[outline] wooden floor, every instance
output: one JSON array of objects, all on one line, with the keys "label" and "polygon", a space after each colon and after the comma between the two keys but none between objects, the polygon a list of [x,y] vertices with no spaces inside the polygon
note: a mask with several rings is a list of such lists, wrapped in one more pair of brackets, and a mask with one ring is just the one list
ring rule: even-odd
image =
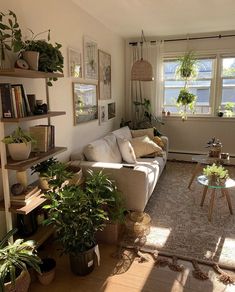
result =
[{"label": "wooden floor", "polygon": [[[214,272],[209,271],[210,279],[205,281],[196,280],[191,274],[191,263],[181,261],[185,267],[184,272],[180,273],[169,270],[169,268],[159,268],[154,266],[153,260],[141,264],[127,253],[125,262],[119,260],[113,256],[116,250],[116,246],[104,245],[100,245],[101,263],[91,274],[85,277],[80,277],[76,276],[71,273],[67,256],[59,257],[55,248],[52,245],[44,252],[56,258],[57,262],[56,279],[48,286],[43,286],[35,280],[31,285],[30,292],[36,292],[40,291],[47,292],[95,292],[101,291],[110,292],[179,292],[183,291],[186,292],[235,292],[235,286],[231,285],[227,286],[218,281]],[[205,270],[209,268],[205,267]]]}]

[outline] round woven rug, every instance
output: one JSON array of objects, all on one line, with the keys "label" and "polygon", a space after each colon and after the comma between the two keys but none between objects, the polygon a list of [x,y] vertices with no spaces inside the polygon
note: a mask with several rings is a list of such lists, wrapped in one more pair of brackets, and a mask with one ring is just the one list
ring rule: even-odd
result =
[{"label": "round woven rug", "polygon": [[[187,187],[195,164],[174,162],[168,162],[146,207],[145,211],[151,216],[152,220],[150,233],[147,237],[146,247],[152,248],[180,257],[180,256],[204,260],[211,262],[217,262],[231,268],[235,266],[235,188],[229,190],[233,208],[234,215],[230,215],[226,199],[220,191],[216,191],[216,195],[212,218],[212,222],[208,222],[208,207],[210,196],[210,192],[208,192],[203,207],[200,207],[200,203],[203,187],[194,180],[190,191]],[[235,179],[235,167],[227,167],[231,177]]]}]

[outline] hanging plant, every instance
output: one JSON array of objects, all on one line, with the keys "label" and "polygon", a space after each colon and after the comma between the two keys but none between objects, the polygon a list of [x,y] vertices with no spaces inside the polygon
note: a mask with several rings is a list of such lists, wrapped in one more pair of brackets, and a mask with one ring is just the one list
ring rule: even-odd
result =
[{"label": "hanging plant", "polygon": [[176,74],[180,79],[188,80],[194,78],[196,78],[198,71],[197,60],[196,60],[194,52],[190,51],[185,53],[184,56],[179,59],[179,66],[177,67]]},{"label": "hanging plant", "polygon": [[181,109],[180,113],[183,121],[187,119],[187,111],[190,110],[193,114],[195,111],[195,105],[197,97],[197,96],[192,93],[191,94],[187,88],[182,88],[180,91],[179,95],[177,99],[177,106],[181,108]]}]

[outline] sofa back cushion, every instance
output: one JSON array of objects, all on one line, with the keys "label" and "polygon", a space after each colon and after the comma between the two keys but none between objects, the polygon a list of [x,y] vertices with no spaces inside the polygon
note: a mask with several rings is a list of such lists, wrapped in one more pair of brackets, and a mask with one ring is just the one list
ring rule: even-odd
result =
[{"label": "sofa back cushion", "polygon": [[115,136],[120,138],[129,140],[129,142],[132,138],[131,132],[128,126],[126,126],[112,132]]},{"label": "sofa back cushion", "polygon": [[94,141],[85,146],[84,150],[84,154],[87,160],[89,161],[102,162],[119,163],[123,160],[122,159],[117,143],[115,135],[111,134],[110,134],[102,138]]}]

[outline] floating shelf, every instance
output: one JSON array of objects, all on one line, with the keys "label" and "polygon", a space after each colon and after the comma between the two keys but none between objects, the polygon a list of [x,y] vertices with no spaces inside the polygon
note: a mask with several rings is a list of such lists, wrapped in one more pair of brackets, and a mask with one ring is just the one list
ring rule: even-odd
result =
[{"label": "floating shelf", "polygon": [[64,115],[67,113],[63,111],[51,111],[46,114],[40,115],[34,115],[21,118],[2,118],[1,121],[5,123],[17,123],[27,121],[36,120],[46,118],[54,117]]},{"label": "floating shelf", "polygon": [[16,77],[25,78],[60,78],[65,76],[61,73],[50,73],[38,71],[21,69],[15,68],[11,68],[13,69],[1,69],[0,72],[0,76]]},{"label": "floating shelf", "polygon": [[50,158],[54,156],[67,150],[67,148],[65,147],[56,147],[44,153],[31,153],[30,157],[26,160],[22,161],[17,161],[13,160],[10,158],[8,158],[8,162],[5,166],[6,169],[16,170],[18,171],[22,171],[26,170],[34,165]]}]

